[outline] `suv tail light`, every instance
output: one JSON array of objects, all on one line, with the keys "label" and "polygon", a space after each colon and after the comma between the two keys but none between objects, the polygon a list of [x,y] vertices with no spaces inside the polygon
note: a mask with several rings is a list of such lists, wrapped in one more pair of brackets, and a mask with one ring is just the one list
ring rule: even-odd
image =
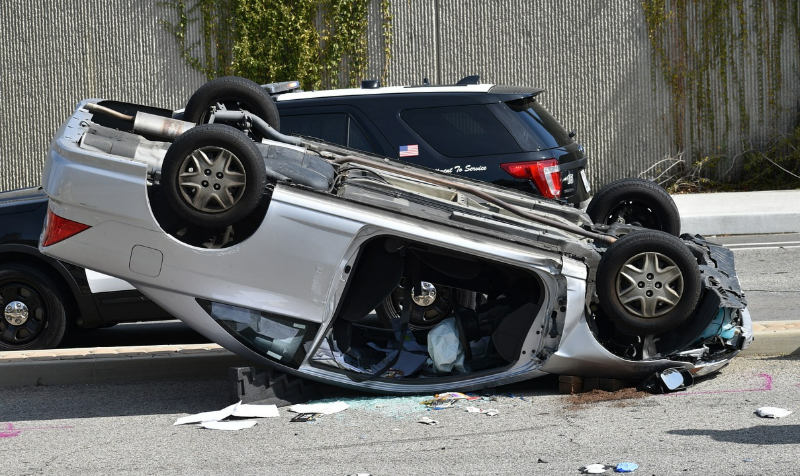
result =
[{"label": "suv tail light", "polygon": [[519,179],[528,179],[534,182],[542,196],[546,198],[560,198],[561,192],[561,178],[559,165],[557,159],[548,159],[546,160],[510,163],[506,163],[499,165],[502,169],[513,177]]},{"label": "suv tail light", "polygon": [[49,246],[64,240],[81,232],[91,227],[90,226],[63,218],[55,214],[48,207],[48,209],[41,241],[43,247]]}]

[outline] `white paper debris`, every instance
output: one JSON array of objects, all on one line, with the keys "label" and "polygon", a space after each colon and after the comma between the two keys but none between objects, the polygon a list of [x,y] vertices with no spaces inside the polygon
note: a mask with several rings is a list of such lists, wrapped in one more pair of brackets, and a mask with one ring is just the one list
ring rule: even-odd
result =
[{"label": "white paper debris", "polygon": [[232,416],[246,418],[274,418],[280,416],[276,405],[264,405],[240,404],[234,409]]},{"label": "white paper debris", "polygon": [[[242,404],[241,401],[218,411],[205,412],[180,418],[172,425],[179,425],[193,423],[200,423],[202,427],[212,429],[236,430],[251,427],[257,423],[254,421],[222,421],[231,416],[245,418],[258,418],[279,417],[279,413],[276,405],[264,405]],[[224,423],[213,428],[206,425],[208,423]]]},{"label": "white paper debris", "polygon": [[179,425],[193,423],[198,423],[210,421],[217,421],[225,419],[233,414],[237,406],[239,406],[241,402],[239,402],[221,410],[201,413],[180,418],[172,425]]},{"label": "white paper debris", "polygon": [[437,425],[439,422],[426,416],[422,418],[417,422],[429,425]]},{"label": "white paper debris", "polygon": [[218,430],[234,431],[253,427],[258,423],[254,420],[234,420],[230,421],[207,421],[200,424],[199,426],[207,429]]},{"label": "white paper debris", "polygon": [[761,417],[768,418],[778,418],[785,417],[793,412],[790,410],[774,407],[761,407],[756,410],[756,414]]},{"label": "white paper debris", "polygon": [[298,404],[287,407],[287,410],[297,413],[318,413],[327,415],[339,412],[349,408],[349,405],[341,401],[330,403],[304,404]]},{"label": "white paper debris", "polygon": [[489,416],[495,416],[499,414],[499,411],[495,409],[482,409],[472,406],[466,407],[465,411],[472,413],[478,413],[485,414]]}]

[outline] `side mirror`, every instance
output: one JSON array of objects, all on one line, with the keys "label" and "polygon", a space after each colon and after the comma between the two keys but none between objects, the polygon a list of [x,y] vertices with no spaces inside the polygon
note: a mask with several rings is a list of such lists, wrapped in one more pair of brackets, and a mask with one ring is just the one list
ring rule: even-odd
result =
[{"label": "side mirror", "polygon": [[657,372],[646,379],[637,386],[637,390],[658,394],[682,391],[694,384],[693,375],[688,370],[675,368],[671,368],[663,371]]}]

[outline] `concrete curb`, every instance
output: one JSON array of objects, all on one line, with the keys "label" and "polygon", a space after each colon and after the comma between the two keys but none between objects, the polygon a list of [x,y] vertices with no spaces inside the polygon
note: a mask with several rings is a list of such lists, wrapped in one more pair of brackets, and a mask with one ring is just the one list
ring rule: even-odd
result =
[{"label": "concrete curb", "polygon": [[683,233],[710,235],[762,234],[800,232],[800,208],[792,205],[800,202],[800,190],[781,191],[737,192],[672,195],[681,215],[681,229]]},{"label": "concrete curb", "polygon": [[[65,349],[30,351],[0,352],[0,388],[5,387],[127,383],[154,381],[180,381],[222,379],[226,378],[228,367],[249,366],[253,364],[215,344],[196,344],[192,345],[137,347],[119,347],[80,349]],[[754,324],[755,341],[742,355],[779,355],[800,354],[800,321],[765,321]]]},{"label": "concrete curb", "polygon": [[123,383],[155,381],[180,381],[221,379],[226,378],[228,367],[253,365],[252,363],[214,344],[195,344],[195,345],[69,349],[6,352],[0,354],[0,388],[4,387]]}]

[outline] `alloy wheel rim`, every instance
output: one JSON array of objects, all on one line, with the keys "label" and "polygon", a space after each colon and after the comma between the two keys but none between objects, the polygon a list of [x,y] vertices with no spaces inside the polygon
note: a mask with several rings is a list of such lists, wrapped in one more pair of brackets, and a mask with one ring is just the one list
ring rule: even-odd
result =
[{"label": "alloy wheel rim", "polygon": [[683,274],[675,262],[665,255],[657,252],[644,252],[636,255],[629,259],[622,267],[616,278],[616,291],[618,299],[627,312],[641,318],[650,319],[662,316],[673,310],[678,304],[683,294],[684,284]]},{"label": "alloy wheel rim", "polygon": [[207,146],[196,149],[186,157],[181,165],[178,180],[178,185],[182,198],[196,210],[206,213],[220,213],[229,210],[235,206],[242,197],[246,189],[246,175],[244,167],[240,159],[232,152],[224,148],[213,146]]}]

